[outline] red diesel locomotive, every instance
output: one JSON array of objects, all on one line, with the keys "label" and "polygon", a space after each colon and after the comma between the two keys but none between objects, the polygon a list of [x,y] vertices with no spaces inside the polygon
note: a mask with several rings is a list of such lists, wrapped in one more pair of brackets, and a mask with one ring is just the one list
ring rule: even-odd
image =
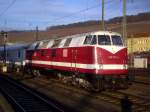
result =
[{"label": "red diesel locomotive", "polygon": [[124,46],[123,41],[120,35],[120,34],[114,32],[104,31],[95,31],[97,32],[93,32],[75,35],[64,37],[63,38],[40,41],[34,43],[27,49],[26,54],[26,69],[28,69],[28,71],[32,71],[33,74],[39,74],[43,71],[52,71],[56,73],[59,78],[66,82],[70,82],[74,84],[78,84],[85,87],[91,87],[97,90],[102,90],[106,88],[118,88],[127,87],[128,85],[127,76],[128,78],[127,53],[127,48]]}]

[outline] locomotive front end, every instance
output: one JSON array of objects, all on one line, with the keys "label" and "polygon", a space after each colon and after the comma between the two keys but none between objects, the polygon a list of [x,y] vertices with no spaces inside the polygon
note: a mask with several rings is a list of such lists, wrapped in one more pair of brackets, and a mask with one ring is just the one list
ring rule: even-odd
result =
[{"label": "locomotive front end", "polygon": [[97,68],[96,74],[111,75],[127,75],[128,73],[127,56],[127,49],[124,45],[120,35],[118,35],[114,33],[113,33],[109,35],[98,35],[98,45],[95,49],[95,55],[97,55],[95,60],[96,60]]},{"label": "locomotive front end", "polygon": [[124,44],[120,34],[113,32],[105,32],[100,34],[96,34],[97,36],[97,43],[95,47],[95,65],[96,71],[95,69],[96,79],[96,88],[100,88],[101,89],[109,87],[114,88],[128,88],[128,72],[127,55],[127,48]]}]

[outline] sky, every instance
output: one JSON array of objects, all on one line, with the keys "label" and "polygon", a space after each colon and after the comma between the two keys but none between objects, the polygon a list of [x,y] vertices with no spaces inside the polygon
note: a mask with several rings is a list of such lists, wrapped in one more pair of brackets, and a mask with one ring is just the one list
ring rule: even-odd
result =
[{"label": "sky", "polygon": [[[86,21],[91,20],[101,20],[101,0],[0,0],[0,30],[34,30],[37,25],[41,31],[45,29],[49,26],[53,26],[67,24]],[[127,0],[127,15],[134,15],[143,12],[150,12],[150,0]],[[107,20],[114,17],[121,16],[122,16],[122,0],[104,0],[105,2],[105,20]]]}]

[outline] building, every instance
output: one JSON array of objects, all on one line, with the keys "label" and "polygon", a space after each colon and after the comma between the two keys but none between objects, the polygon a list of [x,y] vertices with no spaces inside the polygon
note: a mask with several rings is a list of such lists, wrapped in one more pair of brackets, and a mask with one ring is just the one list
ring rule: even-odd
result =
[{"label": "building", "polygon": [[145,52],[150,51],[150,33],[145,33],[141,34],[137,34],[129,36],[127,41],[128,53],[129,54],[137,52]]}]

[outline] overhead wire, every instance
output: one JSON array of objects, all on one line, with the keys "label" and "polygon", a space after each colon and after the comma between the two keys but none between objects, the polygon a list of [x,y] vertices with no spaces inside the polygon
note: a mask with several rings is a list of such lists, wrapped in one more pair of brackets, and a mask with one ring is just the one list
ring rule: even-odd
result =
[{"label": "overhead wire", "polygon": [[[101,5],[100,4],[96,4],[98,5],[91,6],[84,9],[80,10],[68,15],[62,17],[56,18],[53,20],[52,21],[62,20],[63,19],[68,18],[80,13],[85,12],[92,9],[97,8]],[[105,4],[108,4],[114,1],[113,0],[105,2]],[[51,22],[50,20],[49,22]]]},{"label": "overhead wire", "polygon": [[8,6],[9,7],[7,7],[0,13],[0,17],[8,11],[8,9],[9,9],[13,6],[16,1],[17,0],[13,0]]},{"label": "overhead wire", "polygon": [[[61,17],[59,17],[49,21],[39,21],[40,22],[44,24],[46,24],[56,21],[62,20],[63,18],[63,20],[67,18],[74,17],[76,15],[87,11],[93,9],[100,7],[100,4],[96,4],[98,5],[95,5],[88,7],[85,8],[80,10],[68,15]],[[0,18],[4,13],[6,13],[7,10],[12,7],[12,6],[16,1],[17,0],[13,0],[10,4],[11,5],[7,5],[9,6],[0,14]],[[113,2],[113,0],[108,0],[110,1],[105,2],[105,5],[107,5]],[[24,20],[23,22],[29,23],[33,23],[30,21]],[[37,21],[37,22],[38,22],[38,21]]]},{"label": "overhead wire", "polygon": [[[100,4],[96,4],[98,5],[95,5],[88,7],[85,8],[70,14],[65,16],[59,17],[49,21],[42,21],[44,22],[40,21],[41,22],[44,24],[48,24],[55,21],[63,20],[67,18],[67,19],[71,17],[74,17],[76,15],[87,11],[93,9],[100,7]],[[113,2],[113,0],[108,0],[110,1],[105,2],[105,6],[107,3],[107,5]]]},{"label": "overhead wire", "polygon": [[[75,16],[75,15],[83,12],[85,12],[92,9],[98,8],[100,6],[100,4],[94,5],[89,7],[86,7],[87,8],[82,9],[75,12],[74,12],[68,15],[65,16],[59,17],[49,21],[39,21],[39,22],[43,22],[43,23],[50,23],[50,22],[54,22],[55,21],[61,20],[66,18],[69,18]],[[108,4],[114,1],[112,0],[105,2],[105,4]],[[27,23],[30,23],[31,21],[23,20],[23,22],[27,22]],[[16,0],[13,0],[16,1]],[[38,22],[38,21],[37,22]]]}]

